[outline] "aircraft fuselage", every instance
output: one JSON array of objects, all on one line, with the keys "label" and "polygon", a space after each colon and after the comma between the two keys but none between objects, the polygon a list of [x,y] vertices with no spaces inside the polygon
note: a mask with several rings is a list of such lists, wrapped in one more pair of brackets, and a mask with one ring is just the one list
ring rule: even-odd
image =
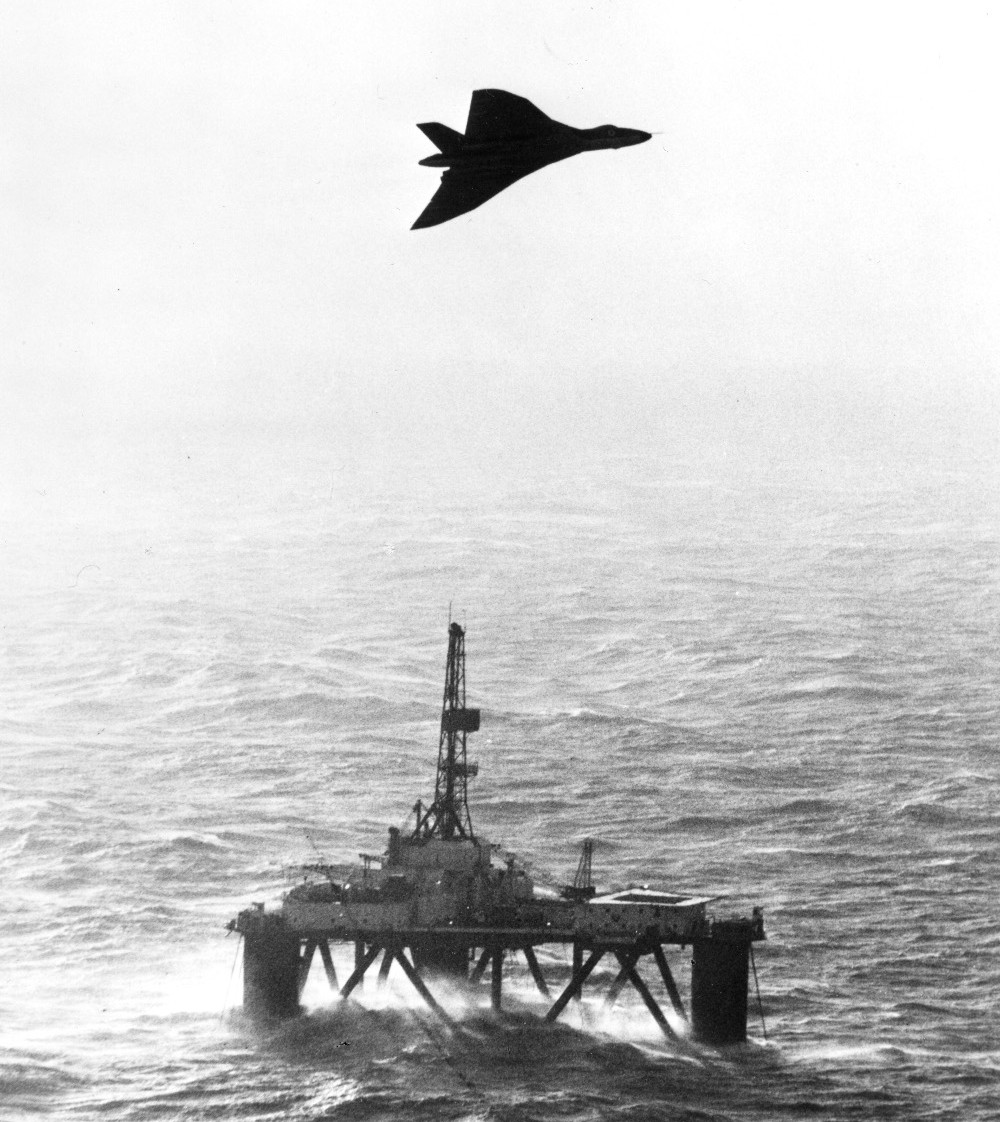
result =
[{"label": "aircraft fuselage", "polygon": [[580,130],[567,125],[546,135],[534,135],[521,138],[510,138],[482,143],[464,143],[455,150],[437,153],[419,161],[421,166],[447,168],[483,168],[508,166],[513,163],[531,164],[541,155],[552,161],[590,150],[601,150],[633,145],[649,140],[652,135],[644,131],[608,126]]}]

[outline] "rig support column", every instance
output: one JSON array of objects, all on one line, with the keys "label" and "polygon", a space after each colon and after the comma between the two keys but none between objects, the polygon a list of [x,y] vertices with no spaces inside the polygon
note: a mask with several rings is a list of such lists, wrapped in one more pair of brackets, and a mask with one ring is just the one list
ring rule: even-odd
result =
[{"label": "rig support column", "polygon": [[334,964],[329,946],[328,940],[324,938],[320,940],[318,945],[329,986],[334,991],[339,990],[338,981]]},{"label": "rig support column", "polygon": [[291,932],[281,916],[261,914],[260,920],[244,933],[244,1009],[249,1016],[260,1019],[273,1019],[294,1017],[299,1013],[299,984],[301,965],[299,937]]},{"label": "rig support column", "polygon": [[617,955],[621,969],[610,986],[602,1007],[606,1012],[611,1010],[623,990],[630,980],[630,976],[638,960],[638,953],[631,951]]},{"label": "rig support column", "polygon": [[298,996],[300,999],[303,993],[308,977],[310,968],[318,942],[314,939],[307,939],[304,945],[301,949],[299,967],[298,986],[297,984]]},{"label": "rig support column", "polygon": [[440,1019],[451,1027],[456,1028],[456,1024],[434,998],[419,975],[417,968],[408,961],[403,948],[397,945],[394,949],[395,960],[400,966],[406,975],[433,1012],[437,1014]]},{"label": "rig support column", "polygon": [[545,998],[549,999],[551,995],[541,970],[536,956],[532,947],[529,945],[523,948],[524,955],[533,978],[539,991]]},{"label": "rig support column", "polygon": [[[364,941],[356,940],[354,946],[354,963],[356,972],[366,956],[366,947]],[[364,987],[363,976],[364,972],[363,970],[355,985],[363,991]]]},{"label": "rig support column", "polygon": [[[691,984],[691,1019],[693,1035],[702,1042],[720,1045],[746,1042],[747,1008],[750,939],[745,933],[735,930],[722,932],[722,936],[698,940],[693,945]],[[717,923],[716,930],[723,925]]]},{"label": "rig support column", "polygon": [[[574,941],[572,952],[572,974],[574,978],[580,974],[583,964],[583,949],[582,944],[578,941]],[[582,983],[581,986],[574,995],[574,999],[578,1002],[582,1000]]]},{"label": "rig support column", "polygon": [[670,1039],[677,1039],[677,1034],[669,1023],[643,980],[634,968],[638,958],[632,961],[619,954],[619,960],[622,964],[623,969],[628,965],[628,976],[633,986],[637,991],[651,1014],[666,1036]]},{"label": "rig support column", "polygon": [[675,1012],[683,1021],[687,1022],[687,1016],[678,990],[661,944],[656,943],[653,947],[653,954],[657,964]]},{"label": "rig support column", "polygon": [[492,955],[492,951],[490,947],[483,948],[483,950],[469,978],[470,983],[474,985],[480,982],[491,959]]},{"label": "rig support column", "polygon": [[394,951],[388,948],[383,955],[383,960],[380,966],[377,983],[377,988],[382,989],[386,986],[394,956]]},{"label": "rig support column", "polygon": [[491,992],[491,1006],[494,1012],[501,1011],[502,979],[502,971],[504,952],[503,947],[499,944],[495,944],[492,951]]}]

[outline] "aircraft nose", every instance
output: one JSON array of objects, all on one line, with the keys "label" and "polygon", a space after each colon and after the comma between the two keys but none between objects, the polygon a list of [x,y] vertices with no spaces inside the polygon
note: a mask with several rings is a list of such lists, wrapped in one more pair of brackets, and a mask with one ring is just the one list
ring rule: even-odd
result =
[{"label": "aircraft nose", "polygon": [[653,134],[641,130],[631,129],[622,129],[624,135],[621,142],[624,145],[635,145],[650,140]]}]

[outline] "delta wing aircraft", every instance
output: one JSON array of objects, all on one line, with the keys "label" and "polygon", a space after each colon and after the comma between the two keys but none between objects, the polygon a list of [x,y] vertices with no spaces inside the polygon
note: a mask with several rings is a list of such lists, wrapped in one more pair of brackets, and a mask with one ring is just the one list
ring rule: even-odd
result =
[{"label": "delta wing aircraft", "polygon": [[552,163],[583,152],[638,144],[651,139],[649,132],[607,125],[582,130],[553,120],[526,99],[498,89],[483,89],[473,92],[465,134],[433,121],[417,125],[440,151],[418,162],[425,167],[445,168],[439,189],[411,228],[416,229],[437,225],[477,208],[521,178]]}]

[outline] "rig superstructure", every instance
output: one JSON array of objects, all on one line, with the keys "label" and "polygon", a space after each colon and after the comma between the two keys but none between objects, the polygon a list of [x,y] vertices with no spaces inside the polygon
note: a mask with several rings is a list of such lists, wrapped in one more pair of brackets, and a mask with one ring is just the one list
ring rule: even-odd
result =
[{"label": "rig superstructure", "polygon": [[[748,985],[753,943],[764,938],[762,911],[755,907],[750,917],[715,919],[707,911],[714,898],[673,894],[643,887],[602,894],[591,883],[591,843],[585,841],[574,883],[558,891],[535,884],[524,864],[474,834],[468,803],[468,781],[478,770],[467,758],[466,739],[480,728],[480,710],[465,706],[465,630],[450,623],[434,800],[428,805],[416,802],[411,834],[390,827],[387,850],[379,857],[364,856],[360,876],[324,863],[300,866],[301,883],[289,891],[275,911],[257,905],[241,912],[228,926],[244,937],[244,1009],[259,1019],[298,1014],[302,991],[317,950],[332,988],[348,1000],[380,955],[379,984],[384,983],[396,963],[435,1013],[450,1020],[425,981],[440,975],[475,988],[490,968],[491,1005],[501,1009],[504,963],[520,952],[547,1006],[544,1019],[552,1022],[580,993],[602,958],[612,957],[619,966],[608,987],[605,1005],[611,1005],[630,983],[666,1035],[673,1038],[689,1019],[663,948],[691,946],[690,1028],[697,1039],[718,1045],[746,1040]],[[572,946],[572,971],[554,1000],[534,949],[549,944]],[[671,1022],[637,969],[644,957],[652,958],[674,1013]],[[353,969],[341,984],[330,945],[353,945]]]}]

